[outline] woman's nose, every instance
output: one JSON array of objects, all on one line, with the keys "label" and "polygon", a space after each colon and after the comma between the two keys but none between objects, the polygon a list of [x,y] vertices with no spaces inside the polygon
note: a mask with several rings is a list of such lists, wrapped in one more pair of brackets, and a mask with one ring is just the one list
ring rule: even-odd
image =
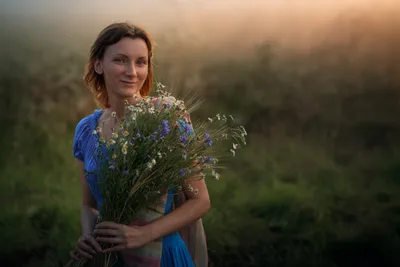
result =
[{"label": "woman's nose", "polygon": [[131,63],[127,64],[127,65],[125,73],[126,71],[126,75],[131,76],[136,76],[136,69],[134,63]]}]

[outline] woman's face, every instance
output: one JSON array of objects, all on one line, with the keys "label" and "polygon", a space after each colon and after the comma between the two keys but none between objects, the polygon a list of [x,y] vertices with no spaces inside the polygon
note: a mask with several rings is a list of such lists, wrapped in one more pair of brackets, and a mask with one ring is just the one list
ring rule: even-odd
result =
[{"label": "woman's face", "polygon": [[131,38],[123,38],[117,43],[108,47],[105,52],[103,59],[96,61],[95,66],[96,73],[103,74],[105,82],[106,88],[109,98],[114,100],[132,98],[135,94],[139,95],[142,87],[148,76],[148,49],[144,40],[140,38],[133,39]]}]

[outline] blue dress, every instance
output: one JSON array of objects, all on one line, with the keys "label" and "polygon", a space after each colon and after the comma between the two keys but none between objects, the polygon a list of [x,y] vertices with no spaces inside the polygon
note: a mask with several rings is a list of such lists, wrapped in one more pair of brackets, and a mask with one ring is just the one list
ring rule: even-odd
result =
[{"label": "blue dress", "polygon": [[[95,110],[94,113],[83,118],[76,126],[73,144],[73,151],[74,157],[84,162],[85,175],[87,182],[100,210],[102,203],[102,198],[97,184],[98,178],[95,171],[97,167],[96,166],[95,153],[99,139],[98,135],[92,134],[98,125],[98,121],[102,113],[102,110]],[[187,248],[185,243],[178,232],[174,232],[162,238],[162,246],[161,267],[195,267],[194,263]],[[171,213],[172,207],[173,195],[169,192],[167,199],[165,210],[165,214]]]}]

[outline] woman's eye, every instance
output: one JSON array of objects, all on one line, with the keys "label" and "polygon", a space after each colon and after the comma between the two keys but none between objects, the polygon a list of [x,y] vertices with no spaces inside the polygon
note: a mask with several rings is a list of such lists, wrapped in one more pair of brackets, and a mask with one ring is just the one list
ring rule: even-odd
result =
[{"label": "woman's eye", "polygon": [[138,61],[139,66],[140,65],[143,65],[147,63],[143,60],[142,60]]},{"label": "woman's eye", "polygon": [[120,58],[118,58],[113,61],[120,63],[124,63],[124,59]]}]

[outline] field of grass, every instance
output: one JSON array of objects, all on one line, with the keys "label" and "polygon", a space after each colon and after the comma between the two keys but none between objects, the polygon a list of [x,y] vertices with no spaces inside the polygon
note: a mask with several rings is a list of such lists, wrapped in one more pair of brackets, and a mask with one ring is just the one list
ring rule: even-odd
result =
[{"label": "field of grass", "polygon": [[[245,55],[218,56],[216,52],[212,55],[183,43],[170,43],[160,37],[156,59],[156,77],[165,84],[171,84],[181,90],[195,90],[207,101],[192,117],[210,116],[218,112],[232,114],[249,132],[248,148],[242,150],[223,173],[220,181],[208,181],[213,208],[204,218],[209,247],[211,266],[337,267],[358,266],[369,267],[400,266],[400,109],[399,52],[400,35],[389,35],[376,41],[374,33],[354,28],[358,41],[329,42],[314,48],[310,53],[297,53],[269,44],[247,50]],[[2,205],[0,216],[0,266],[45,267],[62,266],[79,234],[80,187],[72,155],[72,140],[74,128],[79,119],[92,112],[95,106],[88,90],[83,87],[81,79],[87,46],[78,50],[24,33],[25,38],[16,38],[2,41],[0,72],[0,197]]]}]

